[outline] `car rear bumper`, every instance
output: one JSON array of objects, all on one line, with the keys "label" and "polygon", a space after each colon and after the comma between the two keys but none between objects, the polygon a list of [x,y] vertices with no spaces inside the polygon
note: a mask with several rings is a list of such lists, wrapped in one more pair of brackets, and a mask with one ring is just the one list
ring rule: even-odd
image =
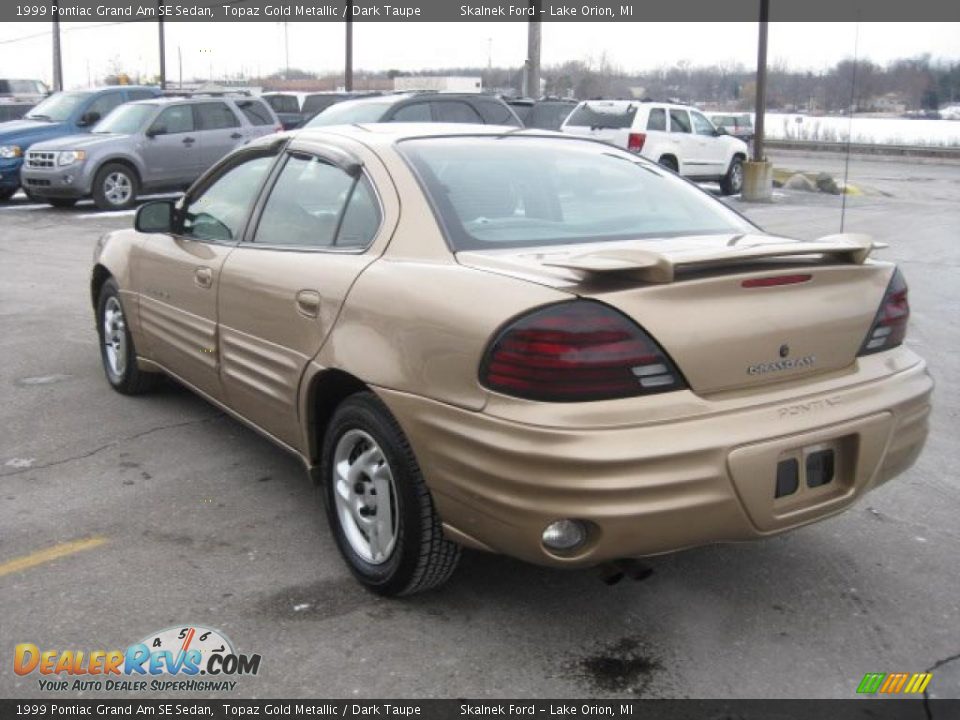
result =
[{"label": "car rear bumper", "polygon": [[[491,403],[484,412],[473,412],[393,391],[377,390],[407,433],[449,536],[465,545],[495,551],[543,565],[586,566],[614,559],[658,554],[704,544],[763,538],[836,514],[861,495],[911,466],[926,440],[932,383],[922,360],[903,348],[858,360],[858,371],[806,385],[788,400],[778,391],[756,392],[750,404],[741,397],[689,403],[687,391],[660,396],[652,421],[601,426],[603,420],[534,424],[492,415]],[[809,488],[802,478],[795,493],[775,499],[777,463],[796,456],[801,467],[811,451],[830,448],[837,459],[832,482]],[[541,543],[542,530],[561,517],[588,521],[591,536],[583,548],[567,556],[548,552]],[[676,419],[664,418],[663,402],[686,408]],[[642,404],[633,399],[613,403],[634,403],[634,417],[646,417]],[[554,406],[560,419],[570,406]]]}]

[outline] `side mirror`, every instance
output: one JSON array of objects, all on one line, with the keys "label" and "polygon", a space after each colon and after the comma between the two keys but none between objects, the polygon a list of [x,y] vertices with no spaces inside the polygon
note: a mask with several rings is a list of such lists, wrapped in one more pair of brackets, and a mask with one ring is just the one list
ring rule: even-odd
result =
[{"label": "side mirror", "polygon": [[147,130],[145,134],[147,138],[153,138],[159,135],[163,135],[167,134],[167,130],[165,126],[161,125],[154,125]]},{"label": "side mirror", "polygon": [[716,130],[715,135],[720,136],[728,135],[729,134],[725,127],[721,126],[716,126]]},{"label": "side mirror", "polygon": [[99,112],[92,111],[83,114],[78,122],[78,126],[83,127],[89,126],[94,124],[100,120],[101,116]]},{"label": "side mirror", "polygon": [[159,200],[146,203],[138,208],[135,217],[135,229],[140,232],[149,233],[169,233],[173,231],[174,219],[174,202],[167,200]]}]

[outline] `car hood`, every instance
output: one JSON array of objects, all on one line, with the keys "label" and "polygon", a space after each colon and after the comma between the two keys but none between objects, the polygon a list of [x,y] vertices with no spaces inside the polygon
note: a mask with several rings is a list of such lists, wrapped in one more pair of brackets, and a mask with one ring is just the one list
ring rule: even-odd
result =
[{"label": "car hood", "polygon": [[54,123],[22,119],[0,123],[0,144],[31,144],[45,139],[57,137],[63,135],[67,127],[65,123]]},{"label": "car hood", "polygon": [[73,134],[36,143],[30,148],[34,150],[56,151],[84,149],[88,150],[101,145],[109,144],[128,137],[128,135],[108,134],[97,134],[88,133],[84,134]]}]

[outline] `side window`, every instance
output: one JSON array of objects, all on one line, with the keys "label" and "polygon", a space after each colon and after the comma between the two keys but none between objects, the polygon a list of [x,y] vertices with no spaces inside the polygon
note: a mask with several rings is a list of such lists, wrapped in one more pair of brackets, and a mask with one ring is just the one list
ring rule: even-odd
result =
[{"label": "side window", "polygon": [[254,238],[254,243],[311,248],[349,247],[365,247],[372,239],[380,223],[379,210],[372,192],[365,180],[357,181],[338,168],[317,158],[291,154],[279,176],[264,207]]},{"label": "side window", "polygon": [[434,101],[433,104],[437,113],[437,119],[439,122],[462,123],[483,123],[482,119],[476,111],[466,103],[457,101]]},{"label": "side window", "polygon": [[[477,99],[475,102],[485,122],[490,124],[505,125],[515,125],[516,121],[511,115],[510,110],[504,103],[498,102],[492,99]],[[528,114],[533,107],[527,105]],[[514,108],[515,113],[518,108]]]},{"label": "side window", "polygon": [[403,107],[396,111],[391,119],[392,122],[431,122],[432,118],[429,104],[425,102],[411,104]]},{"label": "side window", "polygon": [[156,95],[153,91],[145,89],[127,89],[127,95],[128,101],[133,101],[153,98]]},{"label": "side window", "polygon": [[196,130],[212,130],[239,127],[240,122],[231,109],[223,102],[207,102],[193,105],[196,126]]},{"label": "side window", "polygon": [[261,156],[247,160],[224,171],[199,197],[189,198],[183,212],[182,235],[203,241],[229,241],[237,239],[244,219],[253,202],[268,171],[274,160],[273,156]]},{"label": "side window", "polygon": [[654,108],[650,110],[646,129],[649,131],[666,131],[666,112],[664,108]]},{"label": "side window", "polygon": [[690,115],[693,122],[693,126],[696,134],[700,135],[711,136],[715,136],[715,127],[700,113],[691,111]]},{"label": "side window", "polygon": [[97,113],[100,119],[105,118],[107,114],[123,102],[122,92],[110,92],[99,96],[85,109],[84,114]]},{"label": "side window", "polygon": [[148,132],[155,134],[172,134],[190,132],[194,131],[194,120],[192,110],[190,105],[176,105],[164,109],[157,117],[151,125]]},{"label": "side window", "polygon": [[686,110],[670,109],[670,131],[674,133],[691,133],[691,129],[689,117]]},{"label": "side window", "polygon": [[250,123],[255,126],[261,126],[272,125],[274,121],[267,107],[260,100],[239,100],[235,103]]}]

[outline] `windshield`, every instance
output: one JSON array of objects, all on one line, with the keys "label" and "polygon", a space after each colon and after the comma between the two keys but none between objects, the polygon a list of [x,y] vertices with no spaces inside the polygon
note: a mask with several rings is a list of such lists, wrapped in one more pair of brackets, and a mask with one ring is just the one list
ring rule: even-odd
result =
[{"label": "windshield", "polygon": [[681,178],[631,154],[594,142],[515,136],[418,138],[401,142],[397,147],[410,161],[444,228],[454,251],[672,237],[682,235],[746,233],[757,230],[748,221]]},{"label": "windshield", "polygon": [[92,95],[88,92],[66,92],[56,94],[44,100],[34,107],[26,117],[30,119],[35,119],[53,122],[62,122],[68,119],[79,105]]},{"label": "windshield", "polygon": [[346,101],[327,108],[309,121],[304,127],[313,127],[370,122],[378,122],[393,103],[387,102]]},{"label": "windshield", "polygon": [[131,104],[117,107],[95,126],[92,132],[96,134],[132,134],[137,132],[154,113],[157,109],[157,105],[147,104]]}]

